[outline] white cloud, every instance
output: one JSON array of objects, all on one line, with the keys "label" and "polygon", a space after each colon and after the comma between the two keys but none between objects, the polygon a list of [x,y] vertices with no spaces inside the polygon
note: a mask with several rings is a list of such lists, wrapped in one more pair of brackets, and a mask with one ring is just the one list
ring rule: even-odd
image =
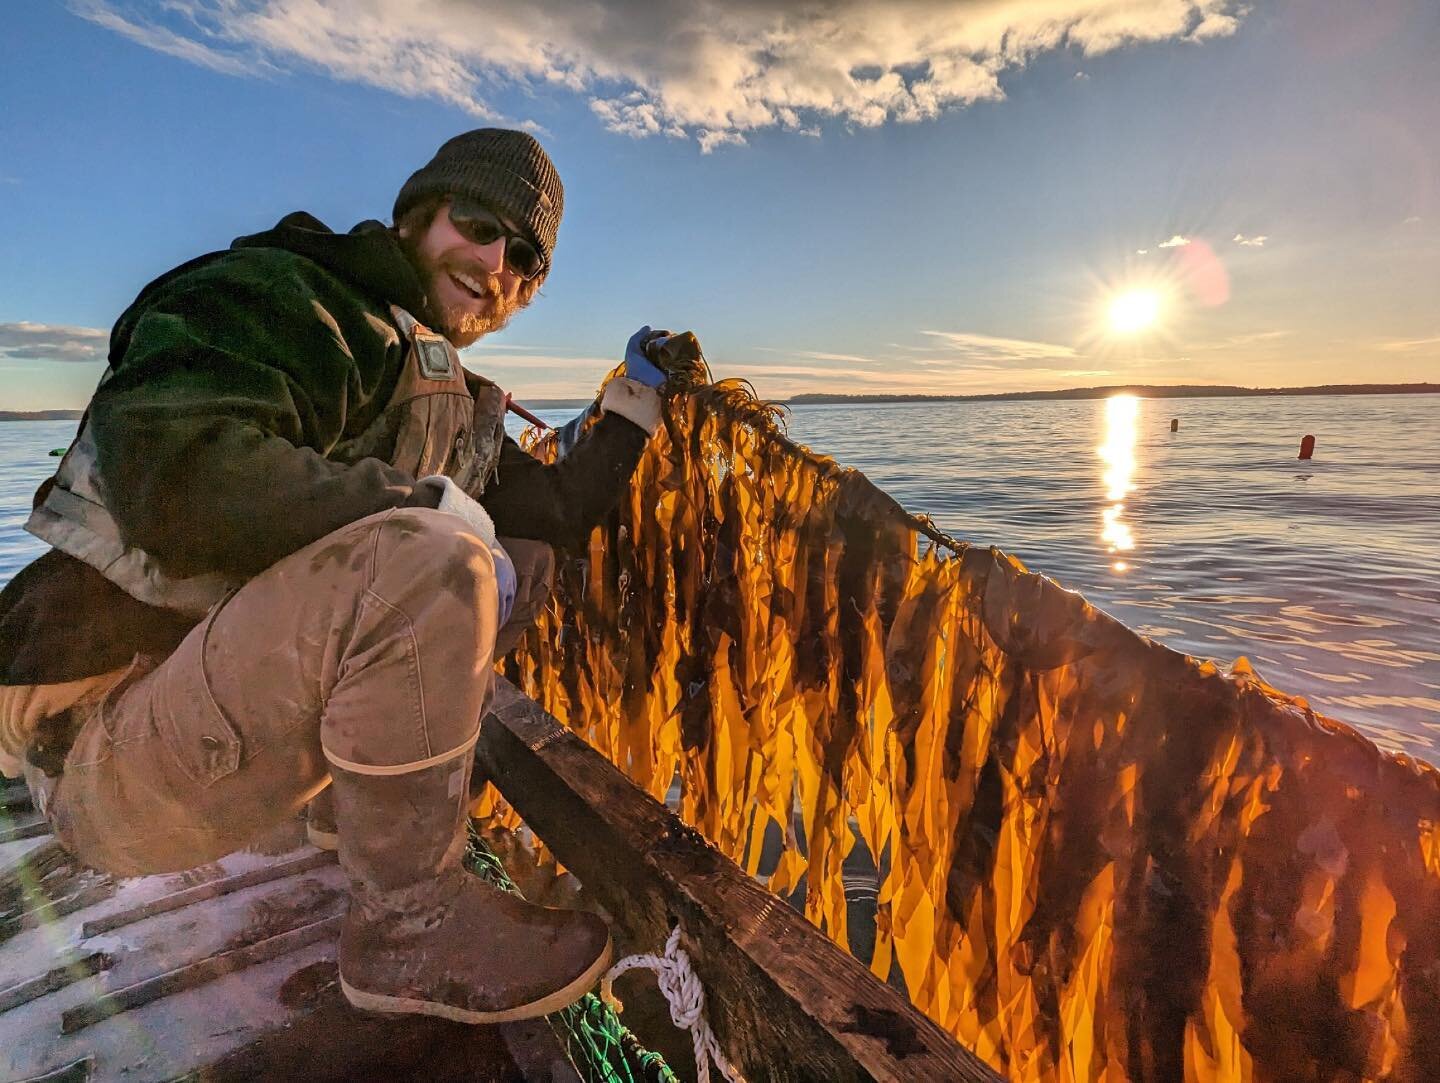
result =
[{"label": "white cloud", "polygon": [[1379,344],[1378,348],[1383,351],[1404,353],[1415,352],[1440,352],[1440,335],[1428,337],[1429,338],[1390,341]]},{"label": "white cloud", "polygon": [[745,133],[771,126],[809,135],[826,119],[861,127],[931,119],[950,109],[1004,97],[999,78],[1045,52],[1071,47],[1088,57],[1126,46],[1161,41],[1200,41],[1235,33],[1244,0],[831,0],[819,3],[700,0],[605,0],[584,4],[555,0],[505,4],[476,0],[165,0],[70,0],[76,13],[152,49],[229,74],[260,73],[287,66],[317,68],[338,79],[374,85],[405,96],[441,100],[479,118],[501,119],[482,91],[559,89],[583,95],[606,128],[635,137],[688,135],[705,150],[743,142]]},{"label": "white cloud", "polygon": [[503,349],[496,352],[482,352],[475,346],[462,354],[466,367],[483,374],[498,366],[512,367],[529,370],[555,370],[563,372],[587,374],[592,371],[602,376],[619,363],[618,359],[588,356],[556,354],[514,353]]},{"label": "white cloud", "polygon": [[110,332],[99,329],[70,326],[41,324],[22,321],[0,324],[0,360],[38,360],[68,362],[96,362],[105,360]]},{"label": "white cloud", "polygon": [[1149,250],[1143,248],[1135,250],[1137,255],[1144,255],[1148,254]]},{"label": "white cloud", "polygon": [[1191,239],[1179,234],[1174,234],[1167,240],[1158,243],[1157,247],[1164,249],[1188,246],[1191,242]]},{"label": "white cloud", "polygon": [[1268,239],[1268,235],[1260,235],[1248,236],[1238,233],[1233,236],[1233,241],[1238,244],[1245,247],[1263,247]]},{"label": "white cloud", "polygon": [[[932,394],[1035,390],[1102,383],[1118,374],[1069,347],[1038,341],[957,332],[925,331],[921,345],[893,343],[873,356],[821,350],[801,350],[759,346],[754,350],[773,359],[753,360],[711,356],[710,362],[715,378],[746,378],[763,397],[782,397],[806,391],[924,393]],[[545,347],[498,345],[492,351],[477,345],[464,352],[466,366],[498,382],[522,403],[539,398],[584,398],[593,394],[601,379],[616,363],[615,359],[545,352]]]},{"label": "white cloud", "polygon": [[1290,330],[1267,330],[1233,335],[1207,343],[1193,343],[1191,349],[1202,352],[1211,351],[1230,351],[1238,349],[1252,350],[1269,343],[1275,343],[1293,336],[1294,332]]},{"label": "white cloud", "polygon": [[1037,341],[997,337],[977,334],[926,330],[921,333],[933,339],[949,358],[973,365],[997,368],[1027,368],[1044,366],[1056,363],[1072,363],[1080,357],[1073,347]]},{"label": "white cloud", "polygon": [[488,341],[482,340],[466,348],[467,351],[478,355],[487,352],[513,353],[518,352],[531,352],[539,354],[548,354],[556,348],[551,346],[541,345],[514,344],[501,339],[496,341]]},{"label": "white cloud", "polygon": [[709,129],[705,129],[698,132],[697,137],[702,153],[711,153],[717,146],[732,145],[744,145],[746,141],[745,136],[737,131],[732,131]]},{"label": "white cloud", "polygon": [[481,343],[462,351],[462,362],[465,367],[494,381],[507,391],[513,392],[521,405],[528,405],[527,400],[537,398],[588,398],[595,393],[607,373],[619,363],[618,358],[566,353],[562,351],[550,352],[550,348],[505,344],[490,346]]},{"label": "white cloud", "polygon": [[1417,215],[1412,215],[1405,218],[1401,224],[1412,225],[1419,224],[1423,219]]},{"label": "white cloud", "polygon": [[74,0],[71,9],[84,18],[146,47],[225,74],[235,75],[256,74],[266,66],[259,58],[231,55],[168,28],[152,23],[133,21],[102,0]]},{"label": "white cloud", "polygon": [[881,368],[852,367],[841,368],[789,363],[759,365],[729,362],[716,369],[716,376],[747,378],[763,396],[776,397],[808,392],[861,393],[971,394],[1050,389],[1100,382],[1114,375],[1110,369],[1067,366],[1044,367],[1017,373],[997,366],[968,364],[954,359],[940,367],[918,371],[897,370],[892,364]]}]

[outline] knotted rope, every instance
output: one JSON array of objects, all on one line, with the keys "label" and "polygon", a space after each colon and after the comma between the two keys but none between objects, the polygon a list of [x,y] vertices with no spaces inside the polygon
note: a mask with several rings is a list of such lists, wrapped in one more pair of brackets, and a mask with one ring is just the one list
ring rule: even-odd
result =
[{"label": "knotted rope", "polygon": [[658,987],[668,1004],[672,1021],[676,1027],[691,1031],[698,1083],[709,1083],[712,1061],[727,1083],[745,1083],[744,1077],[725,1058],[704,1016],[705,997],[702,984],[692,968],[688,954],[680,945],[681,927],[677,924],[669,935],[662,956],[651,953],[629,955],[612,966],[601,980],[602,999],[618,1005],[612,991],[613,980],[632,969],[648,969],[656,974]]}]

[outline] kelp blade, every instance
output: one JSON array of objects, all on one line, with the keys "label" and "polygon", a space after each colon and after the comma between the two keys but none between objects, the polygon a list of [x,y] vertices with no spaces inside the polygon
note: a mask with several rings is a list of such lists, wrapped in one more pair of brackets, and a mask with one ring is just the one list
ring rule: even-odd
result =
[{"label": "kelp blade", "polygon": [[768,882],[786,896],[804,884],[806,915],[843,946],[850,944],[843,867],[854,846],[866,846],[880,870],[871,968],[884,978],[897,971],[915,1004],[1014,1080],[1440,1080],[1440,777],[1432,766],[1382,752],[1360,734],[1263,684],[1241,660],[1230,675],[1145,639],[1000,551],[950,543],[857,474],[788,441],[771,410],[734,382],[673,399],[621,509],[558,576],[554,605],[507,666],[513,679],[659,799],[679,776],[681,815],[754,873],[767,835],[782,850]]}]

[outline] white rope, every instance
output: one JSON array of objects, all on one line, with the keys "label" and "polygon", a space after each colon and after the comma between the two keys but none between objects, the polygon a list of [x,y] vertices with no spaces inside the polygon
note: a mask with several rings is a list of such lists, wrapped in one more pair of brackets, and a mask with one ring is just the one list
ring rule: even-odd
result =
[{"label": "white rope", "polygon": [[677,1028],[691,1030],[697,1072],[697,1083],[709,1083],[709,1069],[712,1061],[727,1083],[746,1083],[739,1072],[725,1058],[704,1016],[704,991],[698,976],[693,972],[688,954],[680,945],[681,930],[678,923],[668,937],[663,955],[639,954],[628,956],[613,965],[601,980],[602,998],[613,1004],[618,1004],[610,990],[614,979],[630,970],[643,968],[655,972],[658,986],[669,1006],[672,1021]]}]

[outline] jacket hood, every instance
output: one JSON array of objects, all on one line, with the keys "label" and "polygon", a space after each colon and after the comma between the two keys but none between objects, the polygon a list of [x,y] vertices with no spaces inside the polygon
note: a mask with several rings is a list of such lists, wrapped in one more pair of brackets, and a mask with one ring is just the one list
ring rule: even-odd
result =
[{"label": "jacket hood", "polygon": [[[308,212],[292,212],[268,230],[234,240],[229,251],[268,248],[288,251],[314,262],[356,290],[385,304],[397,304],[428,326],[436,325],[421,282],[389,227],[374,219],[361,222],[347,233],[337,234]],[[111,335],[111,358],[123,353],[134,324],[152,296],[175,279],[227,255],[222,250],[200,256],[170,270],[145,286],[118,320]]]},{"label": "jacket hood", "polygon": [[422,284],[390,228],[375,220],[362,221],[345,234],[337,234],[308,212],[298,211],[285,216],[271,229],[232,241],[231,250],[253,248],[279,248],[305,257],[364,292],[388,303],[398,304],[426,324],[433,323]]},{"label": "jacket hood", "polygon": [[235,239],[227,251],[209,252],[166,272],[142,289],[112,328],[109,338],[109,358],[112,364],[125,354],[136,325],[158,293],[172,282],[243,249],[293,253],[319,266],[361,296],[382,306],[396,304],[429,328],[437,324],[421,283],[390,227],[370,219],[346,233],[336,233],[314,216],[300,210],[282,218],[272,229]]}]

